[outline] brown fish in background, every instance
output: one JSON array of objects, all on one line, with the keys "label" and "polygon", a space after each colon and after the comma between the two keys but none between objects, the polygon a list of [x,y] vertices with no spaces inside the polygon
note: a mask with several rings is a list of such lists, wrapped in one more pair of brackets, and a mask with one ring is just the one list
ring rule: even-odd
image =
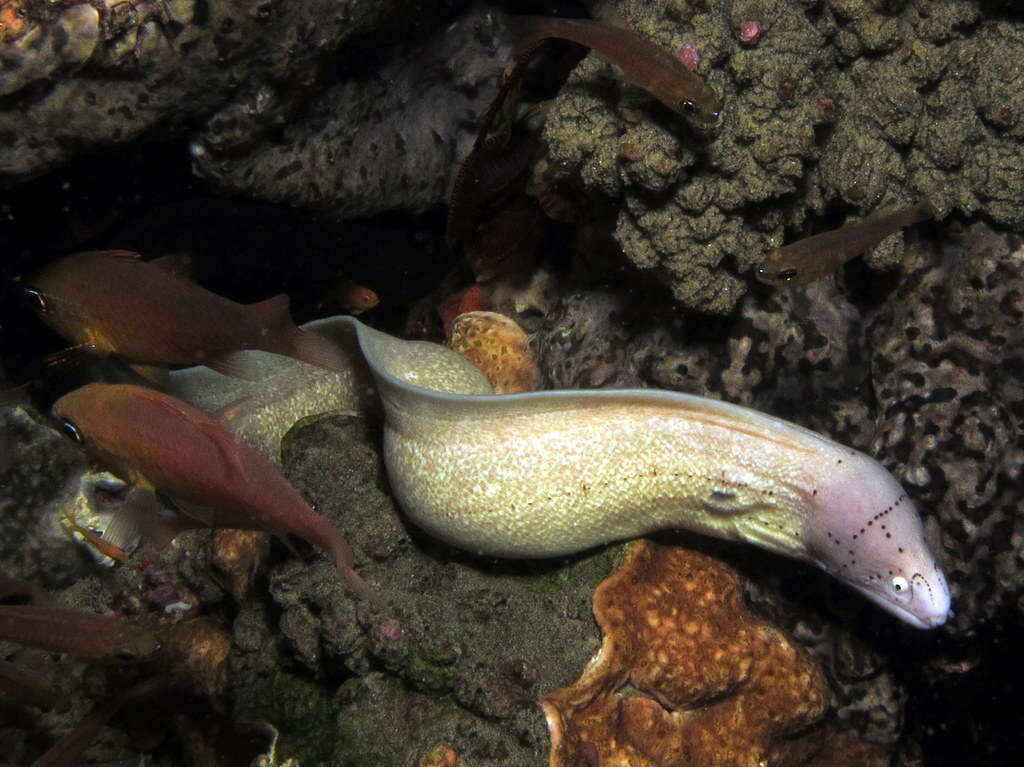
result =
[{"label": "brown fish in background", "polygon": [[45,676],[29,668],[6,661],[0,661],[0,701],[6,700],[45,709],[52,709],[61,701],[62,695],[59,689]]},{"label": "brown fish in background", "polygon": [[52,605],[53,601],[44,588],[35,583],[21,579],[12,578],[0,573],[0,602],[9,603],[27,603],[35,605]]},{"label": "brown fish in background", "polygon": [[130,251],[93,251],[71,255],[47,266],[23,292],[39,318],[80,348],[101,356],[114,356],[139,365],[180,365],[205,364],[219,372],[244,378],[252,375],[234,352],[252,348],[284,355],[318,366],[335,370],[339,365],[329,343],[315,334],[301,331],[290,318],[287,296],[282,294],[256,304],[242,305],[202,288],[183,275],[175,258],[163,258],[148,263]]},{"label": "brown fish in background", "polygon": [[128,662],[142,660],[153,656],[161,647],[157,635],[143,624],[114,616],[56,606],[16,605],[0,605],[0,640],[48,651],[66,653],[85,661]]},{"label": "brown fish in background", "polygon": [[291,533],[326,552],[353,591],[376,602],[380,598],[353,569],[351,548],[335,527],[314,510],[273,464],[211,417],[173,397],[143,387],[124,384],[88,384],[58,399],[53,409],[67,434],[83,444],[92,460],[128,483],[166,494],[187,513],[211,527],[262,530],[284,537]]},{"label": "brown fish in background", "polygon": [[722,107],[720,95],[699,76],[689,70],[673,55],[631,29],[591,20],[535,16],[509,16],[508,21],[509,27],[520,39],[524,47],[548,38],[561,38],[590,48],[601,58],[619,68],[628,80],[649,93],[674,112],[693,118],[705,126],[717,124]]},{"label": "brown fish in background", "polygon": [[757,270],[756,276],[759,281],[774,286],[807,284],[838,270],[844,263],[869,250],[900,229],[928,219],[935,215],[935,209],[927,200],[913,206],[896,211],[874,215],[857,222],[826,232],[803,239],[772,252]]},{"label": "brown fish in background", "polygon": [[379,297],[377,293],[368,287],[357,284],[343,275],[339,275],[334,283],[333,297],[342,308],[353,315],[357,315],[376,307],[379,303]]}]

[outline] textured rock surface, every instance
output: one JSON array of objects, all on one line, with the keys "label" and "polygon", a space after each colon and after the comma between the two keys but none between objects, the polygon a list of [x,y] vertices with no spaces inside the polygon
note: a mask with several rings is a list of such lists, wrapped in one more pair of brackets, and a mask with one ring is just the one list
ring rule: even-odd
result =
[{"label": "textured rock surface", "polygon": [[52,516],[55,502],[73,489],[72,485],[85,466],[84,457],[67,441],[62,438],[37,414],[21,406],[0,408],[0,487],[5,488],[0,494],[0,573],[29,580],[44,578],[50,583],[65,585],[82,574],[82,562],[71,549]]},{"label": "textured rock surface", "polygon": [[[536,703],[541,691],[565,684],[596,646],[588,595],[611,568],[614,550],[578,558],[566,568],[563,563],[504,563],[476,559],[434,542],[404,523],[390,498],[377,449],[379,435],[360,419],[335,417],[299,431],[287,445],[285,471],[321,512],[339,526],[354,546],[360,571],[395,606],[385,615],[372,615],[353,601],[325,560],[307,565],[293,559],[270,568],[268,594],[244,604],[235,620],[236,648],[232,658],[237,718],[269,718],[302,744],[290,744],[312,764],[333,754],[334,764],[374,756],[384,764],[404,764],[439,742],[452,742],[467,763],[489,765],[535,765],[543,762],[549,743],[542,713]],[[275,691],[291,688],[304,705],[316,699],[326,720],[297,732],[288,725],[300,719]],[[382,741],[378,736],[382,728],[408,737]]]},{"label": "textured rock surface", "polygon": [[953,630],[964,634],[977,624],[1020,612],[1024,604],[1024,530],[1019,513],[1024,444],[1024,240],[1016,236],[998,236],[977,225],[966,232],[961,243],[944,246],[937,263],[925,257],[911,261],[898,291],[869,319],[868,334],[878,432],[869,446],[903,477],[920,505],[937,517],[950,580],[956,588],[957,611]]},{"label": "textured rock surface", "polygon": [[[354,2],[317,1],[241,4],[227,0],[208,2],[147,0],[115,4],[4,2],[0,25],[2,51],[0,129],[0,182],[10,183],[42,173],[79,154],[140,139],[170,138],[205,124],[194,147],[197,167],[227,188],[314,207],[314,200],[339,215],[428,206],[442,200],[457,147],[472,131],[477,87],[496,72],[486,33],[479,41],[468,28],[465,35],[445,36],[446,46],[427,62],[421,52],[392,45],[405,38],[415,39],[433,30],[456,3]],[[307,127],[290,133],[285,127],[303,120]],[[317,142],[309,139],[328,123],[330,127]]]},{"label": "textured rock surface", "polygon": [[192,145],[197,172],[223,191],[314,209],[336,218],[353,218],[390,210],[421,211],[445,200],[458,167],[476,135],[476,120],[492,99],[498,72],[510,49],[501,39],[502,28],[484,5],[419,43],[394,50],[379,65],[322,86],[310,102],[281,115],[271,131],[265,126],[253,132],[248,116],[259,102],[233,103],[213,117]]},{"label": "textured rock surface", "polygon": [[[1020,142],[1024,118],[1016,108],[1024,75],[1024,26],[1019,19],[982,16],[978,2],[873,2],[765,0],[761,2],[708,3],[685,0],[625,2],[614,7],[632,25],[669,50],[694,44],[703,56],[700,71],[726,97],[721,129],[703,136],[656,105],[641,107],[615,95],[623,90],[607,66],[591,54],[575,70],[550,111],[544,133],[548,156],[547,177],[596,197],[611,198],[619,210],[615,237],[634,266],[655,271],[683,306],[711,313],[729,313],[747,290],[747,276],[772,245],[801,236],[812,218],[823,217],[818,230],[927,195],[943,213],[983,214],[1015,231],[1024,228],[1024,157]],[[893,236],[870,256],[871,266],[891,269],[903,254],[901,239]],[[756,46],[743,46],[737,36],[741,20],[752,17],[762,21],[764,32]]]}]

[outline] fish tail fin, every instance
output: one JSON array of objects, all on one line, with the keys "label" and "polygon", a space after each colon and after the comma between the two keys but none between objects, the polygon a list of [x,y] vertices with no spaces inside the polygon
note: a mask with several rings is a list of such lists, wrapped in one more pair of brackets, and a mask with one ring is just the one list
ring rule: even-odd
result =
[{"label": "fish tail fin", "polygon": [[339,574],[351,590],[359,597],[377,606],[383,606],[383,600],[376,590],[371,587],[354,569],[353,562],[352,550],[349,544],[339,533],[333,540],[330,547],[330,553]]},{"label": "fish tail fin", "polygon": [[315,331],[304,330],[293,326],[288,336],[288,343],[290,350],[287,354],[305,363],[330,370],[344,372],[348,369],[344,356],[338,348],[329,340]]},{"label": "fish tail fin", "polygon": [[541,43],[551,37],[550,32],[544,26],[545,17],[526,15],[505,14],[504,22],[513,46],[512,58],[517,62],[521,62],[531,57]]},{"label": "fish tail fin", "polygon": [[267,334],[271,334],[284,328],[295,327],[290,314],[290,300],[287,294],[281,293],[263,301],[246,306],[246,310],[255,325]]},{"label": "fish tail fin", "polygon": [[111,518],[103,531],[102,537],[113,546],[126,552],[133,550],[138,544],[144,533],[143,526],[143,521],[131,513],[116,513]]},{"label": "fish tail fin", "polygon": [[308,364],[327,369],[344,372],[347,368],[344,358],[332,343],[315,332],[305,331],[296,326],[289,313],[289,297],[283,293],[248,307],[252,317],[263,334],[252,347],[265,351],[292,357]]}]

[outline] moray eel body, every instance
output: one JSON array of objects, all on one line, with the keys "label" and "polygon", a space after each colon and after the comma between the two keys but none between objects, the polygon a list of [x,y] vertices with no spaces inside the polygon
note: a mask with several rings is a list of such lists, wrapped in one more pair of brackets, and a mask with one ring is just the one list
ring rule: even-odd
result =
[{"label": "moray eel body", "polygon": [[925,629],[943,624],[949,612],[950,596],[943,576],[927,546],[919,516],[897,481],[875,460],[794,424],[742,407],[700,397],[655,390],[550,391],[495,396],[481,373],[451,350],[435,344],[401,340],[368,328],[352,318],[334,318],[309,325],[351,348],[355,337],[364,363],[352,354],[353,364],[369,367],[386,415],[384,455],[394,494],[412,521],[440,539],[470,551],[502,557],[533,558],[557,556],[667,528],[682,528],[737,541],[744,541],[799,560],[813,562],[913,626]]},{"label": "moray eel body", "polygon": [[247,358],[244,367],[253,371],[257,380],[246,380],[227,377],[203,365],[170,372],[167,389],[169,393],[208,413],[216,414],[227,426],[271,461],[280,463],[281,444],[287,432],[297,424],[327,414],[347,412],[367,413],[379,407],[371,374],[363,358],[353,329],[342,316],[307,324],[303,328],[315,330],[334,344],[342,369],[337,371],[307,364],[289,357],[260,351],[238,352]]}]

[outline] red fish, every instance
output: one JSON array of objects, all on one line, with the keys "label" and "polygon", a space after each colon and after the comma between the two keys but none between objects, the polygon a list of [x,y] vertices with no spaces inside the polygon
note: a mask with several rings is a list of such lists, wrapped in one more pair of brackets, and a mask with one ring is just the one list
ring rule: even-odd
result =
[{"label": "red fish", "polygon": [[61,699],[61,693],[46,677],[26,667],[5,661],[0,661],[0,700],[6,699],[21,704],[29,705],[45,709],[54,708]]},{"label": "red fish", "polygon": [[687,69],[675,56],[631,29],[588,19],[583,19],[531,16],[510,16],[507,23],[521,40],[521,45],[526,48],[545,38],[561,38],[592,49],[601,58],[619,68],[628,80],[647,91],[674,112],[694,117],[701,125],[712,126],[718,122],[722,108],[721,97],[703,78]]},{"label": "red fish", "polygon": [[42,320],[81,349],[103,356],[114,356],[139,365],[181,365],[204,364],[224,374],[251,377],[240,356],[232,353],[249,348],[290,356],[313,365],[337,370],[339,364],[329,343],[315,334],[301,331],[290,318],[287,296],[282,294],[256,304],[242,305],[207,290],[185,278],[172,257],[145,262],[135,253],[124,251],[93,251],[71,255],[46,267],[23,292],[25,299]]},{"label": "red fish", "polygon": [[66,653],[87,661],[136,661],[151,657],[162,647],[155,633],[142,624],[114,616],[98,614],[66,607],[26,605],[0,605],[0,640],[48,651]]},{"label": "red fish", "polygon": [[91,459],[127,482],[166,494],[187,513],[213,527],[264,530],[283,537],[292,534],[323,550],[332,558],[340,574],[357,594],[375,601],[379,597],[352,568],[351,548],[335,527],[313,509],[273,464],[211,417],[177,399],[143,387],[131,385],[89,384],[60,398],[53,408],[67,434],[84,444]]}]

